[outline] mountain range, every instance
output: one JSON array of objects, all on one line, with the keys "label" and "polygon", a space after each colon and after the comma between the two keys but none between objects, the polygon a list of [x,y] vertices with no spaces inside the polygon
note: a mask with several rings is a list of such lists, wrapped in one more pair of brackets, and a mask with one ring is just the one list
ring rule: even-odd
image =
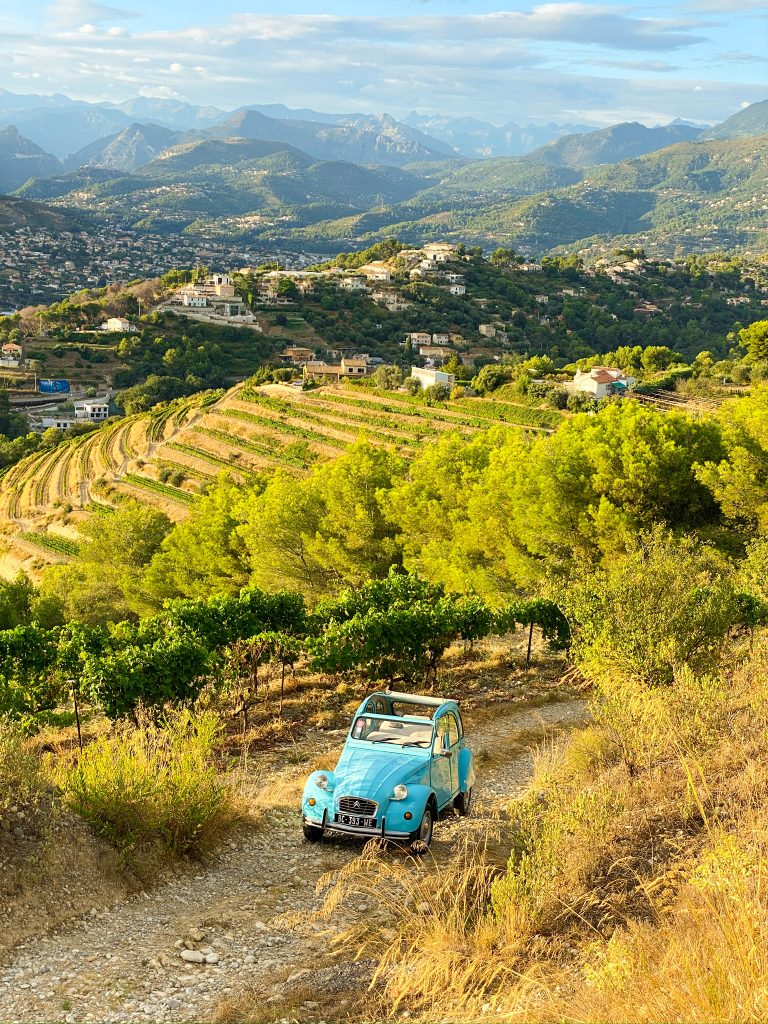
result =
[{"label": "mountain range", "polygon": [[[568,132],[523,155],[470,160],[419,127],[382,115],[349,115],[343,119],[271,105],[269,113],[246,107],[218,121],[216,109],[199,110],[169,101],[137,101],[118,114],[161,112],[180,123],[193,115],[210,126],[182,129],[136,120],[61,160],[34,144],[14,127],[0,131],[0,183],[24,198],[94,215],[101,221],[147,229],[328,249],[368,241],[386,233],[417,242],[446,236],[486,244],[513,244],[532,251],[604,245],[612,237],[642,238],[642,243],[667,249],[710,247],[768,248],[766,176],[768,101],[752,105],[713,129],[680,121],[650,128],[634,121],[587,132]],[[481,129],[464,119],[463,130]]]},{"label": "mountain range", "polygon": [[[511,121],[499,127],[476,119],[411,113],[400,122],[388,115],[323,113],[309,108],[293,109],[283,104],[250,104],[229,112],[213,106],[196,106],[179,100],[139,97],[120,103],[87,103],[61,95],[16,94],[0,88],[0,128],[14,125],[26,138],[71,166],[73,155],[101,139],[118,134],[135,123],[158,126],[176,132],[193,132],[234,128],[243,116],[251,119],[259,138],[288,142],[320,158],[346,158],[375,163],[393,154],[395,164],[402,153],[417,159],[430,158],[429,153],[477,159],[499,156],[521,156],[565,135],[582,134],[595,130],[588,126],[575,124],[521,125]],[[385,138],[385,144],[367,148],[353,142],[357,132],[369,139],[372,132]],[[408,143],[424,147],[424,151],[408,153]],[[270,120],[259,124],[258,115]],[[253,137],[247,132],[229,131]]]}]

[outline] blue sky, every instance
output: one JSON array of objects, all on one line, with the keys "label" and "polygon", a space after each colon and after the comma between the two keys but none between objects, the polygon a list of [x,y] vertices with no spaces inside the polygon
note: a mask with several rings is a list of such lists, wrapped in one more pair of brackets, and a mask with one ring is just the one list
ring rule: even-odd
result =
[{"label": "blue sky", "polygon": [[229,0],[25,0],[0,0],[0,86],[15,92],[64,93],[79,99],[120,101],[137,95],[173,98],[230,109],[248,103],[280,103],[336,112],[440,113],[494,121],[608,124],[632,118],[651,125],[679,116],[699,121],[718,121],[751,102],[768,98],[768,3],[764,0],[673,0],[667,3],[598,2],[505,3],[491,0],[394,0],[384,5],[338,0],[290,2],[290,13],[276,13],[279,5]]}]

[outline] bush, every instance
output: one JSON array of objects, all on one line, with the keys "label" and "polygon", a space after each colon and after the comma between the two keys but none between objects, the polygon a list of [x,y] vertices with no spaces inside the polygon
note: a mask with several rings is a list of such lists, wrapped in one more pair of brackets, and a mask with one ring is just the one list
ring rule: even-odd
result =
[{"label": "bush", "polygon": [[576,412],[582,412],[595,411],[597,408],[597,400],[587,392],[575,392],[568,395],[566,402],[566,406],[569,411]]},{"label": "bush", "polygon": [[730,578],[726,562],[712,549],[685,537],[678,539],[659,528],[639,536],[626,556],[612,559],[605,567],[575,573],[563,591],[563,607],[573,635],[572,654],[584,673],[596,683],[621,675],[649,685],[670,684],[680,666],[687,665],[700,674],[717,670],[728,635],[736,627],[744,624],[744,609]]},{"label": "bush", "polygon": [[211,757],[220,727],[218,717],[209,711],[196,715],[186,709],[169,713],[161,723],[145,721],[136,726],[123,725],[112,735],[100,737],[86,748],[75,765],[65,769],[60,781],[67,804],[87,821],[95,831],[126,853],[143,843],[158,839],[174,854],[196,853],[206,848],[234,817],[233,803],[226,784],[218,774]]}]

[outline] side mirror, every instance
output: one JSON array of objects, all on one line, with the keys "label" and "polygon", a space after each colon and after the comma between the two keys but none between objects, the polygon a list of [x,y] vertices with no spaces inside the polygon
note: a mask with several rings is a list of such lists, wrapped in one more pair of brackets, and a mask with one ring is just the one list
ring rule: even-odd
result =
[{"label": "side mirror", "polygon": [[448,758],[450,759],[453,755],[452,751],[448,749],[449,750],[443,750],[440,752],[440,756],[443,757]]}]

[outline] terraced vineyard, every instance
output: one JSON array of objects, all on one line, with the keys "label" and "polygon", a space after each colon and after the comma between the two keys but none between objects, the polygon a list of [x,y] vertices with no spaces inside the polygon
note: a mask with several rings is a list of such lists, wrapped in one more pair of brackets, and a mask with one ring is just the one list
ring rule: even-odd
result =
[{"label": "terraced vineyard", "polygon": [[[55,506],[85,506],[89,504],[91,487],[98,489],[108,484],[113,494],[126,493],[134,495],[138,485],[140,494],[146,489],[183,505],[193,501],[193,492],[172,487],[164,491],[152,486],[151,476],[147,485],[137,471],[142,463],[149,463],[157,446],[165,442],[202,414],[203,405],[211,400],[209,393],[171,403],[160,411],[126,417],[105,424],[99,428],[66,442],[47,452],[39,452],[11,468],[0,483],[0,518],[12,520],[27,520],[49,511]],[[200,477],[191,482],[199,490]],[[217,401],[221,393],[215,393],[212,400]]]},{"label": "terraced vineyard", "polygon": [[38,520],[61,508],[77,507],[81,514],[99,514],[127,496],[160,507],[173,519],[184,518],[199,492],[225,470],[244,480],[278,471],[302,475],[318,462],[336,458],[363,436],[373,444],[388,446],[409,457],[448,430],[467,437],[494,424],[540,432],[552,430],[562,418],[559,413],[506,393],[497,399],[469,398],[428,406],[408,395],[357,388],[326,387],[305,393],[280,384],[259,388],[244,384],[227,393],[211,392],[174,402],[146,413],[122,418],[47,452],[37,453],[10,469],[0,483],[0,519],[20,521],[27,534],[32,527],[41,546]]}]

